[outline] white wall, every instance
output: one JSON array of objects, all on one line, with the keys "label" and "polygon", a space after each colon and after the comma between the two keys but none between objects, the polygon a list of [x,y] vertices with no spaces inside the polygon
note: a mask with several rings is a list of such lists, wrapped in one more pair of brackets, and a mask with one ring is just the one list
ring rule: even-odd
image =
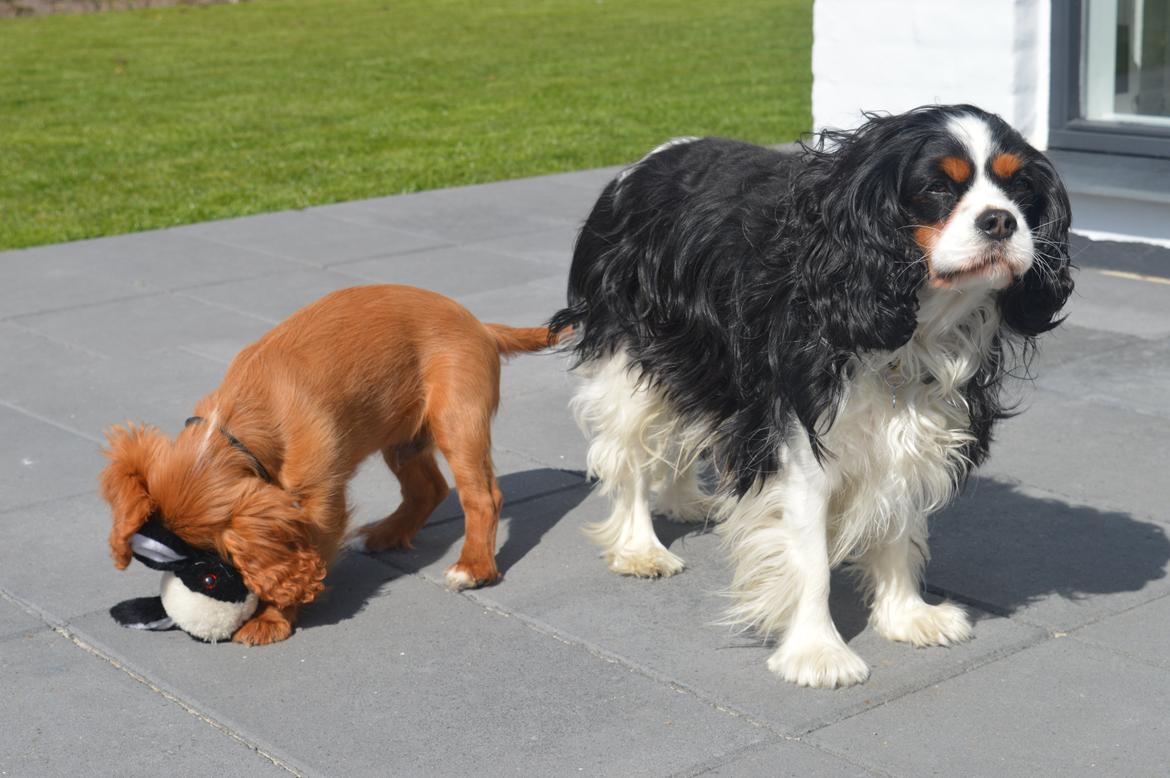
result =
[{"label": "white wall", "polygon": [[1040,148],[1046,147],[1048,125],[1050,0],[815,0],[814,12],[812,109],[814,127],[855,127],[862,122],[861,110],[897,112],[928,103],[972,103],[1001,115]]}]

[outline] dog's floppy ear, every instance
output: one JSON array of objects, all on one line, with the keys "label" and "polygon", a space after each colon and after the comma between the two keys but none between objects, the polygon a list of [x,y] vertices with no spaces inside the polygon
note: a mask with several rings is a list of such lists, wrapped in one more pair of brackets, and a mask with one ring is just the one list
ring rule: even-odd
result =
[{"label": "dog's floppy ear", "polygon": [[220,536],[221,554],[238,568],[248,588],[263,600],[283,608],[311,602],[322,589],[327,564],[316,550],[316,539],[313,525],[293,496],[279,487],[258,482],[242,497],[227,529]]},{"label": "dog's floppy ear", "polygon": [[927,269],[910,235],[901,192],[909,162],[926,137],[922,117],[912,114],[886,117],[869,115],[867,124],[853,132],[826,131],[821,137],[831,150],[805,148],[811,161],[797,191],[807,228],[800,233],[801,298],[821,336],[836,350],[853,353],[862,350],[894,350],[910,340],[917,322],[917,293]]},{"label": "dog's floppy ear", "polygon": [[1032,235],[1035,246],[1032,267],[1000,294],[999,303],[1004,322],[1013,331],[1026,337],[1034,337],[1057,326],[1064,319],[1055,317],[1073,291],[1068,245],[1068,235],[1071,223],[1071,207],[1063,184],[1049,161],[1038,153],[1028,164],[1022,174],[1030,178],[1033,192],[1033,200],[1025,205],[1026,219],[1032,228]]},{"label": "dog's floppy ear", "polygon": [[125,427],[115,426],[107,430],[107,446],[102,452],[110,461],[100,475],[101,494],[112,508],[113,524],[109,538],[110,549],[117,569],[124,569],[132,559],[131,538],[146,522],[157,505],[148,492],[147,473],[156,462],[167,443],[167,438],[156,428],[130,424]]}]

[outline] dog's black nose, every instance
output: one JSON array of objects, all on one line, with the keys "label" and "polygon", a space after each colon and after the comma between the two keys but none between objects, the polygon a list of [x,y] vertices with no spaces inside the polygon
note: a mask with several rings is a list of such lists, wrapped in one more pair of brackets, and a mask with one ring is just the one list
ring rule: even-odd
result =
[{"label": "dog's black nose", "polygon": [[1015,217],[1008,211],[1004,209],[987,209],[976,220],[976,227],[985,235],[993,240],[1005,240],[1011,237],[1017,229],[1017,223]]}]

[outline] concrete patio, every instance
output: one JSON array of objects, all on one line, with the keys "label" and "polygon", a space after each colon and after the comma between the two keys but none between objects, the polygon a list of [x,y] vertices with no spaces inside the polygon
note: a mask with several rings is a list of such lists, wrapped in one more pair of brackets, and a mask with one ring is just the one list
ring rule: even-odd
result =
[{"label": "concrete patio", "polygon": [[[1170,538],[1170,284],[1132,274],[1170,276],[1170,251],[1077,239],[1078,287],[1067,324],[1046,340],[1034,367],[1040,379],[1018,389],[1026,412],[1002,426],[990,462],[935,524],[928,590],[966,603],[977,619],[974,641],[954,649],[915,649],[876,637],[846,580],[837,584],[833,610],[846,638],[873,669],[866,685],[836,692],[796,689],[766,672],[767,646],[717,625],[729,572],[714,535],[662,522],[658,532],[690,564],[685,574],[663,581],[624,580],[608,572],[580,528],[608,511],[583,478],[584,443],[566,408],[572,385],[560,356],[525,356],[505,365],[495,455],[506,499],[498,555],[507,580],[491,589],[455,594],[443,588],[442,570],[457,554],[463,522],[454,496],[433,517],[412,552],[345,556],[332,573],[328,595],[309,608],[292,639],[267,648],[199,644],[179,632],[145,633],[117,628],[106,609],[122,599],[156,593],[159,575],[136,564],[119,574],[107,554],[108,511],[96,491],[102,429],[124,419],[149,421],[175,433],[199,397],[217,385],[232,354],[296,308],[333,289],[374,281],[421,285],[455,297],[484,319],[524,325],[543,322],[562,301],[573,233],[612,170],[599,170],[342,204],[0,254],[0,775],[673,775],[910,776],[1165,775],[1170,769]],[[380,461],[368,463],[350,489],[358,523],[382,517],[397,501],[397,486]]]}]

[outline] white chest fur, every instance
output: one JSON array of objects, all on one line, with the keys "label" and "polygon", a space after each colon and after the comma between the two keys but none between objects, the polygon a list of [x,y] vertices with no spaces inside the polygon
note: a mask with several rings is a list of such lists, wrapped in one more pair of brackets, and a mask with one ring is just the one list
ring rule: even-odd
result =
[{"label": "white chest fur", "polygon": [[830,556],[834,565],[860,553],[876,541],[895,537],[950,500],[965,469],[964,451],[972,439],[968,407],[962,392],[984,359],[998,324],[994,305],[987,297],[934,293],[923,299],[916,337],[896,352],[857,361],[844,403],[823,441],[832,455],[824,464],[833,495],[830,512]]}]

